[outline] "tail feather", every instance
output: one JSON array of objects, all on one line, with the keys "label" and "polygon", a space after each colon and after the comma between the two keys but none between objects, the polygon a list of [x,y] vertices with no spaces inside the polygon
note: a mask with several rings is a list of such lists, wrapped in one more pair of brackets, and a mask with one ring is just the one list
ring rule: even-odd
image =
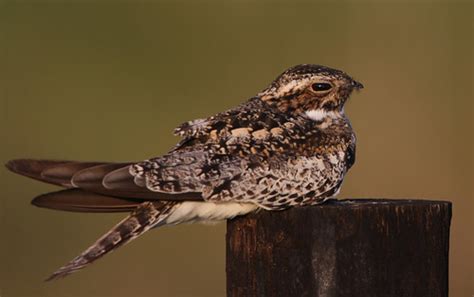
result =
[{"label": "tail feather", "polygon": [[87,265],[95,261],[106,254],[131,241],[162,222],[170,215],[179,202],[164,201],[162,202],[145,202],[141,204],[127,217],[99,239],[91,246],[81,254],[52,274],[46,281],[58,279],[66,276],[85,267]]}]

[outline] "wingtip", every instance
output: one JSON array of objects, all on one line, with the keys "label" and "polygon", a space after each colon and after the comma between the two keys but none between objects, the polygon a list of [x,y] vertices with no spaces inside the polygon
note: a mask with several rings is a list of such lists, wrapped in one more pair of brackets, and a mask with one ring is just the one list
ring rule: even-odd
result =
[{"label": "wingtip", "polygon": [[40,174],[43,169],[49,165],[57,165],[61,163],[65,163],[67,161],[55,161],[47,160],[29,159],[23,158],[25,159],[17,159],[9,160],[5,165],[6,168],[11,171],[18,174],[27,176],[31,177],[35,177]]},{"label": "wingtip", "polygon": [[44,196],[48,194],[43,194],[36,197],[31,200],[31,204],[34,206],[43,208],[48,207],[45,205],[45,201],[47,201]]},{"label": "wingtip", "polygon": [[75,173],[86,168],[87,168],[110,163],[98,162],[89,162],[75,161],[57,160],[35,159],[14,159],[7,162],[5,165],[7,169],[17,174],[28,177],[33,179],[63,187],[70,188],[75,186],[70,182]]},{"label": "wingtip", "polygon": [[49,209],[58,210],[63,210],[63,209],[59,203],[54,198],[56,193],[63,192],[61,191],[57,191],[59,192],[54,192],[42,194],[32,199],[30,203],[34,206],[36,207]]},{"label": "wingtip", "polygon": [[16,173],[18,172],[18,166],[20,163],[24,163],[24,159],[12,159],[14,160],[10,160],[3,165],[9,170]]},{"label": "wingtip", "polygon": [[67,194],[68,190],[60,190],[62,191],[51,192],[39,195],[32,199],[30,203],[34,206],[41,208],[51,209],[56,210],[64,210],[64,206],[63,204],[67,203],[67,200],[63,201],[61,194],[66,192]]}]

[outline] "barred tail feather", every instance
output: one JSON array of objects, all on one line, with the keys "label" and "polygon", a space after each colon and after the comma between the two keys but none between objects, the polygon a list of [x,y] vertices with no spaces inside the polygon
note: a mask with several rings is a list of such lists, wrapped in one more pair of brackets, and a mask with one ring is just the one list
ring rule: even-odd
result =
[{"label": "barred tail feather", "polygon": [[91,246],[81,254],[52,274],[46,281],[62,278],[70,274],[83,268],[106,254],[131,241],[155,226],[162,222],[171,214],[173,210],[181,202],[165,201],[158,202],[145,202],[139,205],[129,216],[119,223],[108,232],[100,238]]}]

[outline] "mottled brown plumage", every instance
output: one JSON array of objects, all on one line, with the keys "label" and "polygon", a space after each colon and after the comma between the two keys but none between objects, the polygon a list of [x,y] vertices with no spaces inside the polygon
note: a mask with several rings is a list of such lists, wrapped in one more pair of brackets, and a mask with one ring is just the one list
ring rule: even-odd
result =
[{"label": "mottled brown plumage", "polygon": [[105,234],[90,247],[81,254],[52,274],[47,280],[51,280],[63,277],[80,269],[106,254],[110,252],[116,248],[125,244],[162,222],[171,212],[178,202],[171,201],[163,201],[159,202],[144,202],[137,206],[130,215]]},{"label": "mottled brown plumage", "polygon": [[226,219],[262,208],[269,210],[280,210],[290,207],[317,204],[339,192],[344,176],[355,161],[355,136],[343,108],[353,89],[359,89],[363,86],[341,71],[318,65],[299,65],[287,70],[256,96],[235,108],[204,119],[200,119],[181,124],[174,132],[183,138],[171,151],[164,155],[137,163],[111,163],[59,161],[16,160],[6,164],[12,171],[40,180],[63,186],[71,189],[40,196],[33,201],[35,205],[56,209],[76,211],[125,211],[136,208],[129,217],[118,225],[77,258],[54,274],[51,278],[57,278],[73,272],[157,225],[210,220]]}]

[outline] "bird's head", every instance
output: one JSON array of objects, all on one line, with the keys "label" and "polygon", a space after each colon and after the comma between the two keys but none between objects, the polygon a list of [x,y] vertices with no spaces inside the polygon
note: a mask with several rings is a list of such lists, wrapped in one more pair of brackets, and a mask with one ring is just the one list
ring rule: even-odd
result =
[{"label": "bird's head", "polygon": [[358,90],[364,87],[362,84],[356,81],[342,71],[319,65],[305,64],[301,64],[288,69],[275,79],[270,86],[257,95],[262,100],[284,112],[307,116],[315,120],[322,120],[327,115],[342,114],[344,105],[346,101],[354,89]]}]

